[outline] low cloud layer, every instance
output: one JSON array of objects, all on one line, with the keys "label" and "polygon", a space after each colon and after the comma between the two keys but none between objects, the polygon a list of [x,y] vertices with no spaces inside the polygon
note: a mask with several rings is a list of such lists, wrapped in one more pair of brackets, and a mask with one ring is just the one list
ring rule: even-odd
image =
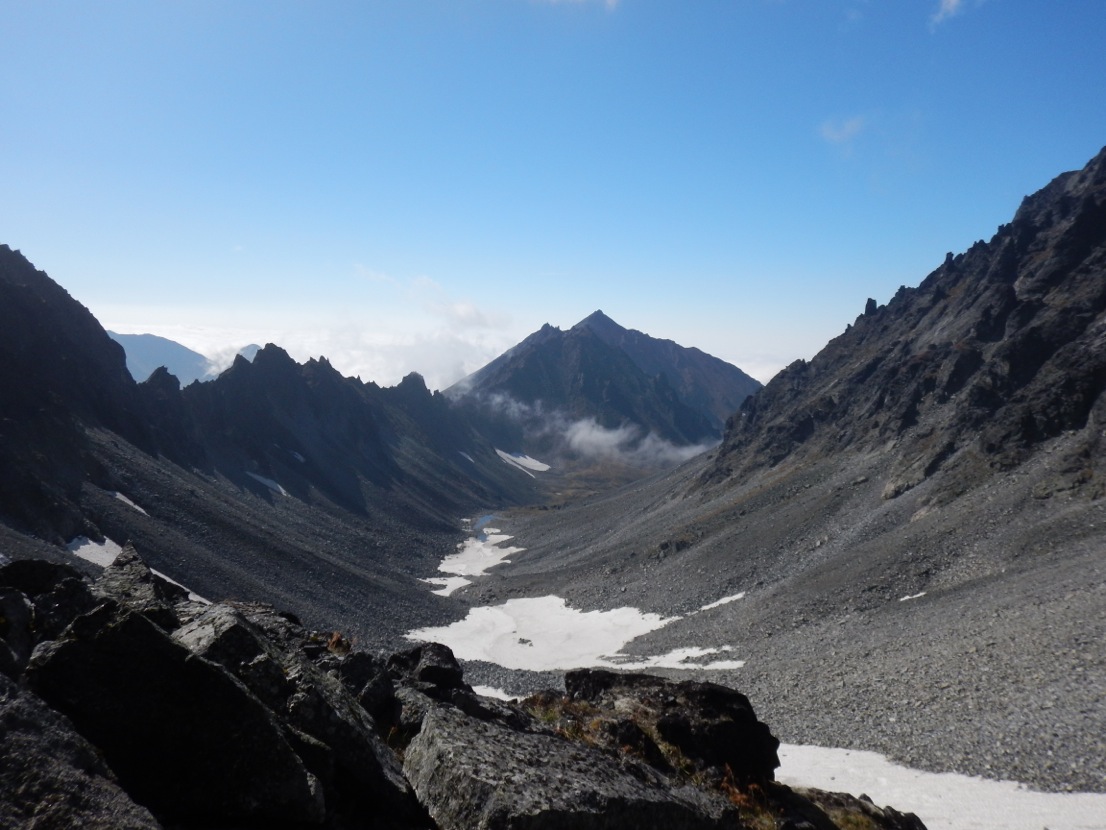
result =
[{"label": "low cloud layer", "polygon": [[662,438],[651,432],[643,435],[643,431],[635,425],[625,425],[612,429],[604,428],[595,419],[589,418],[569,423],[563,433],[568,447],[575,453],[586,458],[600,460],[611,460],[626,464],[645,467],[664,466],[681,463],[710,448],[711,444],[677,445]]},{"label": "low cloud layer", "polygon": [[534,403],[521,402],[502,393],[480,397],[480,403],[488,410],[510,421],[520,427],[527,440],[535,445],[544,445],[544,453],[553,457],[566,457],[588,461],[601,461],[637,467],[669,466],[683,462],[711,448],[713,444],[678,445],[636,425],[627,423],[613,428],[603,426],[593,417],[574,419],[562,411],[546,409],[540,400]]}]

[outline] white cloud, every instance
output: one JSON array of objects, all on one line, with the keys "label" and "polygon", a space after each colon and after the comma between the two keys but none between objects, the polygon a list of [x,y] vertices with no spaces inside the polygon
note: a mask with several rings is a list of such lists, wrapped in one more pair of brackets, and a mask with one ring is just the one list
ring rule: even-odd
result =
[{"label": "white cloud", "polygon": [[850,118],[835,120],[831,119],[823,122],[819,128],[820,135],[829,143],[841,146],[848,146],[864,129],[866,125],[866,120],[864,116],[855,116]]},{"label": "white cloud", "polygon": [[952,17],[960,13],[963,10],[964,0],[940,0],[940,4],[938,9],[931,18],[931,23],[935,26]]}]

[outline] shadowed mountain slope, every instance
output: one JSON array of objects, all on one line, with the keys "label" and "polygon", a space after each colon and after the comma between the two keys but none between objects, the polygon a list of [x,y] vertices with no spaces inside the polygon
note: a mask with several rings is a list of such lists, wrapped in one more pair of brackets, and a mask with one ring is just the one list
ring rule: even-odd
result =
[{"label": "shadowed mountain slope", "polygon": [[533,499],[530,480],[510,468],[440,394],[431,394],[417,374],[390,390],[341,376],[324,359],[299,365],[277,346],[267,346],[250,362],[241,357],[218,379],[181,389],[177,379],[161,368],[139,385],[127,373],[123,350],[81,305],[18,253],[0,247],[0,475],[0,556],[38,555],[73,562],[63,546],[76,537],[142,544],[157,568],[208,597],[255,595],[279,601],[309,618],[341,619],[365,639],[393,637],[451,606],[418,582],[456,542],[460,517],[487,506]]},{"label": "shadowed mountain slope", "polygon": [[579,322],[574,328],[587,327],[604,342],[623,351],[643,373],[651,377],[662,374],[684,403],[706,414],[716,428],[721,429],[727,419],[746,398],[761,388],[761,383],[734,366],[693,347],[684,347],[672,341],[655,338],[634,329],[625,329],[599,310]]},{"label": "shadowed mountain slope", "polygon": [[999,471],[1008,471],[1029,458],[1041,443],[1074,430],[1079,436],[1056,468],[1056,486],[1102,493],[1100,429],[1106,418],[1106,401],[1101,397],[1106,377],[1106,156],[1103,152],[1081,171],[1065,174],[1023,202],[1012,222],[1001,227],[989,243],[980,241],[964,254],[952,255],[916,289],[902,288],[885,307],[870,302],[866,313],[808,363],[798,360],[734,415],[708,481],[719,481],[784,462],[791,464],[843,451],[883,451],[887,464],[885,498],[894,497],[941,471],[933,500],[949,500]]}]

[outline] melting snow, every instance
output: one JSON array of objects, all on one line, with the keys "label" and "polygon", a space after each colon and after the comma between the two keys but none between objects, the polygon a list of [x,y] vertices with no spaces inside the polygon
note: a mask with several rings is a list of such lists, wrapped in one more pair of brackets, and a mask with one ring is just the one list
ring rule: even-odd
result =
[{"label": "melting snow", "polygon": [[510,561],[509,556],[524,551],[524,547],[498,547],[504,542],[514,537],[501,533],[497,528],[485,527],[482,531],[458,545],[458,553],[445,558],[438,567],[440,572],[456,575],[452,577],[433,577],[421,580],[442,587],[432,593],[443,596],[450,596],[454,591],[471,583],[470,577],[483,575],[491,568],[502,563]]},{"label": "melting snow", "polygon": [[157,570],[150,568],[152,573],[169,582],[183,589],[188,592],[188,598],[193,601],[208,605],[212,605],[211,601],[193,592],[186,586],[178,582],[167,575]]},{"label": "melting snow", "polygon": [[455,591],[471,583],[471,580],[458,576],[453,577],[432,577],[419,580],[429,584],[441,586],[436,590],[432,590],[431,593],[441,596],[448,597]]},{"label": "melting snow", "polygon": [[475,463],[474,459],[467,453],[462,451],[458,451],[460,455],[471,463]]},{"label": "melting snow", "polygon": [[283,496],[288,496],[288,493],[280,484],[273,480],[248,471],[247,474],[248,475],[267,487],[271,490]]},{"label": "melting snow", "polygon": [[745,592],[741,592],[731,596],[724,597],[718,600],[703,606],[698,610],[703,611],[710,610],[741,599],[745,598]]},{"label": "melting snow", "polygon": [[141,513],[145,515],[150,515],[143,508],[139,506],[126,496],[117,491],[112,491],[110,495]]},{"label": "melting snow", "polygon": [[496,452],[503,461],[525,472],[533,478],[535,477],[532,471],[543,472],[550,470],[550,465],[549,465],[525,455],[516,453],[508,453],[496,448]]},{"label": "melting snow", "polygon": [[494,698],[507,701],[514,700],[518,697],[510,694],[504,690],[497,687],[483,686],[472,686],[475,693],[484,697]]},{"label": "melting snow", "polygon": [[506,668],[541,671],[594,667],[640,670],[654,668],[733,669],[742,666],[742,661],[696,662],[699,658],[728,649],[681,648],[662,656],[646,657],[620,654],[621,650],[635,638],[663,627],[680,617],[667,618],[631,607],[618,608],[608,611],[582,611],[568,607],[566,600],[555,596],[512,599],[501,605],[472,608],[464,619],[447,626],[419,629],[406,635],[407,639],[445,643],[461,659],[495,663]]},{"label": "melting snow", "polygon": [[122,550],[120,545],[107,537],[103,543],[97,543],[84,536],[79,536],[70,541],[66,547],[69,551],[80,558],[105,568],[110,565]]},{"label": "melting snow", "polygon": [[1079,793],[1063,794],[1034,792],[1015,782],[990,780],[949,773],[935,774],[900,766],[873,752],[805,746],[781,745],[779,752],[781,766],[777,771],[777,781],[792,786],[807,786],[833,791],[866,794],[878,805],[886,805],[918,815],[930,830],[992,830],[1000,827],[1006,830],[1106,830],[1106,794]]}]

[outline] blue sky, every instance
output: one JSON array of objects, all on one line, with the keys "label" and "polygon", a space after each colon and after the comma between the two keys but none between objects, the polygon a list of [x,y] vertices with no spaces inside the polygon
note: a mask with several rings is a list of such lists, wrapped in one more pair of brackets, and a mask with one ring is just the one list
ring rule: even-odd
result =
[{"label": "blue sky", "polygon": [[808,358],[858,314],[869,296],[883,302],[1012,217],[1021,199],[1062,171],[1082,167],[1106,142],[1106,4],[1100,0],[513,0],[413,0],[320,2],[15,2],[0,0],[0,240],[21,250],[115,331],[159,333],[206,352],[273,339],[301,359],[325,353],[341,371],[389,384],[415,369],[437,388],[473,370],[545,322],[567,328],[599,307],[621,324],[709,351],[764,379],[797,357]]}]

